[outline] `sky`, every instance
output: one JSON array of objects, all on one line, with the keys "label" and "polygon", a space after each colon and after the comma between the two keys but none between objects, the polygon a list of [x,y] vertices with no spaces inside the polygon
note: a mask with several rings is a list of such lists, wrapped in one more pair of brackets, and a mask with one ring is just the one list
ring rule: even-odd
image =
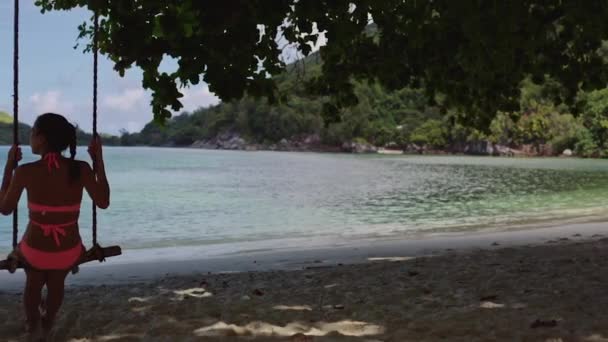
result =
[{"label": "sky", "polygon": [[[37,116],[45,112],[54,112],[62,114],[85,131],[91,131],[92,95],[92,70],[93,58],[91,54],[83,54],[82,47],[75,49],[78,33],[77,26],[90,18],[90,12],[83,9],[58,12],[48,12],[43,15],[34,4],[34,0],[20,0],[20,59],[19,116],[20,121],[31,125]],[[117,134],[123,129],[132,132],[138,131],[153,118],[149,103],[151,94],[141,87],[142,71],[135,68],[130,69],[122,79],[112,68],[113,64],[100,54],[99,66],[98,121],[99,132]],[[13,77],[12,61],[13,51],[13,0],[0,0],[0,111],[12,113]],[[219,99],[209,91],[206,84],[183,89],[184,96],[182,100],[185,112],[219,103]],[[166,67],[170,68],[172,62],[168,62]]]}]

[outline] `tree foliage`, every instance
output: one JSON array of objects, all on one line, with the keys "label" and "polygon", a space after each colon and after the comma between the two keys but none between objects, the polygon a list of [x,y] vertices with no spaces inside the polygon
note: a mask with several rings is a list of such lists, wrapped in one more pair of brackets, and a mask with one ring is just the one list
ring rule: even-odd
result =
[{"label": "tree foliage", "polygon": [[[357,103],[355,79],[361,82],[378,83],[391,91],[405,88],[424,89],[430,102],[441,96],[441,109],[455,109],[464,114],[456,119],[471,126],[487,128],[498,110],[513,112],[520,109],[520,81],[530,75],[537,84],[548,74],[564,87],[557,100],[572,104],[579,90],[603,89],[608,79],[608,72],[598,51],[608,36],[608,1],[555,0],[551,1],[527,0],[506,1],[452,0],[414,1],[392,0],[330,0],[308,1],[284,0],[169,1],[163,0],[36,0],[43,11],[86,7],[102,15],[100,38],[101,51],[113,61],[119,74],[135,65],[144,70],[143,87],[152,90],[152,105],[155,118],[161,121],[170,116],[169,108],[175,111],[182,109],[180,87],[205,81],[213,92],[227,102],[247,95],[285,102],[272,76],[281,74],[287,67],[281,60],[282,47],[277,42],[278,36],[307,56],[321,31],[327,38],[327,44],[319,50],[323,59],[322,73],[308,81],[310,89],[330,99],[324,103],[324,120],[328,123],[341,121],[341,109]],[[178,60],[177,71],[160,72],[161,61],[168,57]],[[85,23],[80,28],[81,37],[91,36],[91,25]],[[377,29],[370,32],[370,23]]]},{"label": "tree foliage", "polygon": [[598,151],[595,153],[604,156],[608,155],[608,87],[600,90],[596,90],[588,93],[582,93],[579,97],[579,104],[582,113],[581,117],[585,126],[589,128],[589,132],[584,136],[585,140],[586,149],[593,149],[594,146]]},{"label": "tree foliage", "polygon": [[410,139],[413,143],[424,145],[427,145],[433,148],[444,148],[447,142],[446,135],[447,137],[447,131],[445,125],[441,121],[434,119],[430,119],[421,125],[411,134]]}]

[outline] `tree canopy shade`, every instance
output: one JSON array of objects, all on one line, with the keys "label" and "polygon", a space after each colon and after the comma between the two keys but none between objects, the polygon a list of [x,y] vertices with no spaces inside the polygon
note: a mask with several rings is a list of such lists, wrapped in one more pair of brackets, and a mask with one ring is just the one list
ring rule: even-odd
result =
[{"label": "tree canopy shade", "polygon": [[[86,7],[101,14],[100,48],[115,64],[115,69],[122,74],[135,64],[143,70],[143,86],[152,91],[154,117],[162,121],[171,115],[168,109],[181,110],[179,87],[205,81],[213,92],[223,100],[239,98],[246,94],[253,96],[266,96],[271,100],[281,100],[273,77],[288,68],[281,59],[282,48],[276,40],[280,36],[307,55],[318,38],[318,32],[324,32],[328,43],[320,49],[323,72],[309,81],[310,89],[331,99],[326,105],[325,118],[327,122],[340,121],[340,108],[356,103],[352,79],[377,82],[389,89],[421,86],[445,108],[456,108],[465,115],[459,119],[478,127],[487,127],[498,110],[511,111],[519,108],[519,84],[527,75],[540,82],[548,74],[566,88],[558,100],[571,103],[579,91],[606,87],[608,72],[598,51],[608,35],[608,1],[536,0],[493,1],[487,0],[313,0],[227,0],[221,1],[187,0],[37,0],[37,4],[44,11]],[[179,67],[173,72],[160,72],[159,67],[166,55],[176,59]],[[80,28],[80,37],[91,36],[92,30],[86,22]]]}]

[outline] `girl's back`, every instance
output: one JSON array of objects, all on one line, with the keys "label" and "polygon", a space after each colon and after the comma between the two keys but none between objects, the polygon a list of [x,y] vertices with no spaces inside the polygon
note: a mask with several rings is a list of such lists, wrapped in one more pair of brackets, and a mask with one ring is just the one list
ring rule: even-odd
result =
[{"label": "girl's back", "polygon": [[27,180],[26,187],[29,202],[31,202],[53,206],[59,206],[80,203],[82,199],[83,186],[82,177],[71,181],[69,173],[69,169],[72,163],[77,163],[80,170],[86,162],[68,160],[64,158],[59,158],[58,163],[56,167],[47,161],[42,160],[23,165],[22,167]]},{"label": "girl's back", "polygon": [[[81,239],[78,229],[78,223],[80,204],[82,200],[84,184],[82,175],[87,174],[88,164],[59,157],[53,160],[48,158],[22,166],[20,171],[27,195],[30,223],[23,239],[30,247],[49,252],[63,250],[75,247],[81,243]],[[54,239],[54,235],[46,230],[37,228],[41,226],[57,224],[61,230],[60,243]],[[74,167],[74,162],[78,168],[81,176],[76,179],[71,179],[70,168]]]}]

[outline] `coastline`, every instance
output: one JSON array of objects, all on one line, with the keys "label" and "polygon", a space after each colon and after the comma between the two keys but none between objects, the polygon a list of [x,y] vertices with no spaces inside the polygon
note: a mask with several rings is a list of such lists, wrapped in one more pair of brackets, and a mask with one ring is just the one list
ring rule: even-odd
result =
[{"label": "coastline", "polygon": [[[302,270],[308,268],[326,268],[341,265],[365,264],[371,261],[386,258],[412,258],[441,255],[452,252],[465,253],[478,250],[528,246],[541,246],[548,243],[581,242],[594,241],[608,235],[607,224],[602,221],[595,222],[573,223],[547,227],[527,226],[517,229],[456,232],[445,232],[416,235],[369,238],[345,241],[337,240],[321,245],[308,239],[298,239],[272,240],[265,244],[254,243],[236,248],[230,244],[210,246],[185,246],[123,250],[123,255],[109,259],[103,263],[92,262],[81,266],[78,274],[69,276],[66,283],[67,287],[126,284],[136,282],[150,282],[169,276],[181,276],[193,274],[286,271]],[[14,274],[0,273],[0,293],[17,293],[21,292],[25,278],[22,270]]]},{"label": "coastline", "polygon": [[[169,339],[191,341],[222,341],[241,336],[258,341],[288,340],[299,341],[465,341],[502,340],[604,341],[608,336],[605,314],[605,284],[608,280],[608,261],[603,252],[608,246],[603,222],[541,229],[454,236],[442,236],[410,241],[377,241],[356,246],[328,248],[323,250],[270,252],[261,251],[206,260],[174,261],[125,264],[115,263],[83,267],[79,275],[69,277],[65,303],[55,331],[56,340],[89,341],[157,341]],[[23,337],[20,294],[8,290],[3,278],[0,296],[0,335],[11,341]]]},{"label": "coastline", "polygon": [[[487,140],[481,140],[449,145],[442,148],[437,148],[424,144],[409,143],[401,146],[394,142],[389,143],[384,146],[378,146],[357,138],[332,145],[324,143],[319,134],[311,134],[297,135],[288,139],[284,138],[276,143],[258,143],[249,141],[236,132],[225,132],[210,139],[196,140],[191,144],[183,147],[216,150],[269,151],[302,152],[333,153],[378,154],[399,155],[403,154],[410,155],[458,155],[481,156],[524,157],[571,157],[576,156],[571,148],[567,148],[562,151],[557,151],[549,144],[542,144],[538,145],[526,144],[515,147],[498,144]],[[173,147],[173,143],[169,143],[166,147]]]},{"label": "coastline", "polygon": [[391,157],[406,156],[424,156],[435,157],[439,156],[456,157],[460,156],[465,157],[511,158],[516,159],[550,159],[554,158],[575,159],[605,160],[607,158],[595,157],[583,157],[572,154],[573,155],[553,155],[517,153],[501,153],[497,154],[483,153],[469,153],[460,151],[438,150],[427,150],[420,152],[409,150],[404,150],[377,148],[377,150],[371,151],[359,151],[345,150],[338,146],[330,146],[322,148],[286,148],[286,149],[263,147],[237,148],[217,148],[208,146],[176,145],[162,145],[158,146],[146,145],[113,145],[108,147],[129,148],[152,148],[175,149],[185,149],[211,151],[257,152],[302,153],[336,154],[343,155],[374,155]]}]

